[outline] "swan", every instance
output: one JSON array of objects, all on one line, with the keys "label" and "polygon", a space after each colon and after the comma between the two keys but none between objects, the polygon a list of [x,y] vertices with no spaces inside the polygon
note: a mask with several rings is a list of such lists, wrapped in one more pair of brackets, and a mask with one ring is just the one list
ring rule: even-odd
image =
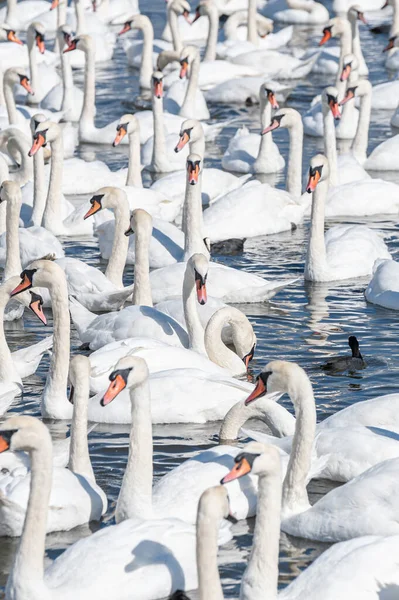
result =
[{"label": "swan", "polygon": [[303,24],[311,25],[322,24],[328,21],[329,17],[328,11],[321,3],[307,0],[272,0],[261,10],[265,16],[277,21],[284,23]]},{"label": "swan", "polygon": [[[3,180],[7,179],[18,182],[21,187],[33,178],[33,168],[32,161],[28,158],[28,153],[30,146],[30,141],[26,135],[21,130],[16,127],[9,127],[0,133],[0,147],[6,147],[9,155],[17,160],[18,166],[20,167],[3,177]],[[4,231],[6,227],[1,225],[1,230]]]},{"label": "swan", "polygon": [[208,23],[205,21],[192,23],[190,16],[190,4],[185,0],[167,0],[167,22],[161,37],[164,41],[172,42],[175,51],[180,52],[184,42],[206,40],[208,33]]},{"label": "swan", "polygon": [[42,13],[50,10],[51,4],[45,0],[33,0],[18,2],[15,0],[7,0],[7,6],[0,9],[0,22],[5,22],[10,24],[18,30],[24,31],[28,28],[32,21]]},{"label": "swan", "polygon": [[0,202],[7,202],[6,227],[6,231],[0,237],[0,262],[5,268],[4,275],[5,279],[21,272],[22,268],[21,264],[25,265],[35,259],[43,256],[43,253],[52,254],[60,258],[64,256],[64,252],[60,243],[50,232],[41,227],[19,228],[19,216],[21,204],[21,191],[18,183],[11,181],[3,182],[0,193]]},{"label": "swan", "polygon": [[[287,108],[276,111],[271,120],[271,124],[262,131],[262,136],[266,136],[272,131],[280,127],[287,127],[289,131],[290,145],[286,185],[288,192],[273,188],[269,185],[251,181],[241,188],[233,191],[220,198],[204,211],[204,230],[212,242],[238,237],[240,238],[271,234],[292,229],[292,223],[298,224],[303,218],[306,205],[300,201],[301,192],[303,127],[300,114],[295,109]],[[216,295],[211,291],[211,295]]]},{"label": "swan", "polygon": [[[277,598],[279,544],[281,517],[281,501],[285,491],[281,489],[281,467],[279,454],[274,447],[250,442],[235,459],[236,464],[229,474],[222,479],[223,487],[219,486],[207,490],[200,499],[197,527],[199,543],[197,551],[200,599],[210,598],[210,594],[220,590],[217,598],[223,599],[217,563],[217,549],[215,541],[220,520],[230,513],[230,485],[238,480],[244,485],[246,474],[258,475],[258,509],[251,554],[241,582],[240,598],[247,600],[257,597],[264,598],[268,596]],[[398,582],[396,553],[399,543],[399,536],[366,536],[337,544],[327,550],[320,556],[289,585],[278,594],[281,599],[317,599],[324,595],[330,600],[340,597],[347,598],[359,597],[371,600],[376,600],[381,597],[381,590]],[[392,560],[386,558],[392,554]],[[263,543],[267,536],[267,544]]]},{"label": "swan", "polygon": [[[107,498],[95,481],[88,450],[87,433],[87,408],[89,397],[89,360],[85,357],[79,357],[79,370],[82,374],[80,383],[76,385],[79,375],[72,361],[71,377],[74,387],[70,455],[68,469],[52,466],[51,438],[46,427],[42,425],[50,440],[49,449],[50,462],[49,466],[52,482],[47,522],[43,522],[46,533],[57,531],[68,531],[77,526],[93,521],[98,521],[107,510]],[[0,480],[0,509],[1,519],[0,534],[15,537],[23,533],[25,520],[29,514],[29,489],[34,480],[35,461],[31,455],[31,471],[17,469]],[[32,436],[40,436],[40,431]],[[27,417],[19,417],[23,419],[34,419]]]},{"label": "swan", "polygon": [[376,258],[391,258],[390,254],[382,238],[377,233],[362,225],[338,225],[331,228],[324,237],[324,206],[327,194],[329,182],[329,162],[323,155],[317,155],[310,160],[309,177],[307,188],[308,193],[313,193],[310,235],[306,254],[304,275],[306,280],[319,282],[345,279],[370,275]]},{"label": "swan", "polygon": [[[285,160],[281,155],[277,146],[273,141],[272,134],[261,136],[249,133],[247,128],[242,128],[236,132],[227,149],[222,159],[222,167],[227,170],[242,173],[272,173],[282,170],[285,165]],[[278,109],[279,107],[273,90],[268,87],[268,84],[263,83],[260,88],[259,94],[260,102],[261,130],[263,131],[271,121],[271,115],[272,109]]]},{"label": "swan", "polygon": [[[364,535],[393,535],[397,529],[395,514],[395,474],[399,458],[393,458],[379,462],[344,485],[331,491],[310,508],[306,488],[306,476],[309,470],[316,426],[316,414],[313,394],[310,382],[306,374],[298,365],[281,361],[273,361],[266,366],[258,380],[257,388],[245,402],[248,403],[261,394],[288,391],[295,408],[297,420],[290,461],[283,487],[282,510],[282,530],[291,535],[315,540],[333,542],[347,540]],[[370,489],[379,490],[377,495],[370,494]],[[342,436],[347,436],[346,431],[342,429]],[[335,443],[338,448],[339,435]]]},{"label": "swan", "polygon": [[153,86],[152,101],[153,121],[154,135],[143,145],[141,153],[141,162],[150,172],[170,173],[168,172],[179,170],[184,168],[187,156],[187,150],[177,156],[174,152],[175,140],[175,134],[170,134],[166,137],[163,120],[163,73],[156,70],[153,74]]},{"label": "swan", "polygon": [[[364,160],[363,165],[365,169],[372,171],[398,171],[398,166],[395,157],[399,147],[399,133],[385,140],[377,145],[368,157],[364,156]],[[397,113],[395,112],[392,118],[392,120],[396,118]],[[396,124],[391,121],[392,126]]]},{"label": "swan", "polygon": [[34,21],[29,26],[27,32],[27,42],[29,57],[30,79],[32,87],[34,91],[34,95],[28,96],[27,103],[31,105],[39,105],[53,87],[60,83],[60,78],[54,67],[42,61],[38,66],[36,58],[36,52],[38,51],[42,54],[46,52],[45,43],[45,29],[40,22]]},{"label": "swan", "polygon": [[383,51],[388,53],[385,63],[385,67],[393,71],[397,70],[399,66],[399,54],[397,50],[399,43],[397,35],[395,31],[395,34],[391,36],[387,45]]},{"label": "swan", "polygon": [[399,310],[399,290],[397,284],[397,276],[399,272],[399,265],[396,261],[387,259],[388,260],[377,260],[374,265],[373,270],[373,276],[365,291],[365,296],[367,301],[388,309]]},{"label": "swan", "polygon": [[[52,452],[51,437],[45,425],[33,417],[17,416],[9,419],[2,426],[2,449],[9,447],[14,451],[23,450],[30,454],[32,466],[32,483],[23,530],[15,561],[7,582],[6,597],[18,600],[60,599],[72,595],[87,600],[95,595],[98,600],[108,599],[114,594],[121,600],[131,600],[132,590],[143,600],[154,600],[166,595],[177,587],[195,588],[197,584],[195,560],[196,537],[194,527],[180,520],[161,519],[148,521],[144,518],[129,519],[117,525],[104,528],[72,545],[45,570],[43,566],[46,526],[52,487]],[[127,569],[126,565],[132,563],[132,553],[140,556],[140,569]],[[72,478],[76,478],[68,470],[64,470]],[[33,571],[36,577],[27,577]]]},{"label": "swan", "polygon": [[5,71],[3,81],[4,95],[7,113],[7,117],[4,116],[0,117],[0,124],[3,130],[6,127],[15,125],[25,133],[30,135],[29,124],[27,120],[30,116],[29,112],[23,107],[16,106],[13,90],[14,90],[14,86],[19,84],[27,90],[30,95],[34,93],[30,85],[25,69],[11,67]]}]

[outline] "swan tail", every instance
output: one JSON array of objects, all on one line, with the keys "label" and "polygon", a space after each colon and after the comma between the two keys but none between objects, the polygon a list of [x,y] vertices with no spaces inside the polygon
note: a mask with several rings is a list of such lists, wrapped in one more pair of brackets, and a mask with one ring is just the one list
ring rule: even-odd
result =
[{"label": "swan tail", "polygon": [[88,294],[80,294],[76,296],[77,299],[87,310],[95,312],[109,312],[118,310],[122,308],[124,304],[133,293],[134,284],[123,289],[108,293]]},{"label": "swan tail", "polygon": [[82,339],[84,333],[97,315],[94,314],[86,308],[75,298],[71,295],[69,303],[70,312],[72,320],[77,330],[79,337]]},{"label": "swan tail", "polygon": [[12,353],[12,357],[17,371],[21,378],[25,378],[35,373],[45,352],[51,348],[53,344],[53,336],[49,336],[39,342],[28,347],[19,350]]}]

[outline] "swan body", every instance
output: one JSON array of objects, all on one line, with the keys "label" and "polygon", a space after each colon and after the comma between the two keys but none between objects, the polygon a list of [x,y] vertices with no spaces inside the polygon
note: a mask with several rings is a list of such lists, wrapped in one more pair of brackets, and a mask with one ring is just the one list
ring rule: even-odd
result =
[{"label": "swan body", "polygon": [[6,21],[18,30],[26,31],[31,23],[41,14],[50,11],[51,3],[44,0],[33,0],[18,2],[15,0],[7,1],[7,6],[0,9],[0,21],[1,23]]},{"label": "swan body", "polygon": [[373,269],[373,276],[365,291],[365,296],[367,301],[385,308],[395,310],[399,310],[399,288],[397,284],[397,276],[399,272],[399,264],[393,260],[380,260],[375,262]]},{"label": "swan body", "polygon": [[[266,72],[268,76],[286,80],[294,79],[299,79],[309,74],[316,60],[317,55],[312,56],[306,60],[302,60],[298,58],[271,50],[257,50],[257,51],[245,53],[233,58],[232,61],[234,65],[242,67],[252,65],[252,71],[257,70],[258,74],[265,71],[264,63],[271,65],[273,67]],[[256,73],[248,73],[248,75],[253,75]],[[201,85],[201,77],[200,79],[200,87]]]},{"label": "swan body", "polygon": [[398,134],[380,143],[371,153],[363,165],[365,169],[375,171],[394,171],[398,170],[397,162],[394,159],[394,153],[396,153],[399,146],[399,134]]},{"label": "swan body", "polygon": [[328,21],[329,17],[328,11],[321,3],[312,1],[282,0],[273,0],[267,4],[262,11],[264,15],[275,20],[283,23],[304,24],[313,25],[322,24]]},{"label": "swan body", "polygon": [[[243,104],[249,101],[256,104],[259,100],[259,87],[265,82],[265,77],[257,76],[249,76],[247,77],[239,78],[216,85],[205,92],[205,97],[208,103],[237,104]],[[268,77],[268,87],[274,91],[278,102],[286,99],[294,84],[283,84]]]}]

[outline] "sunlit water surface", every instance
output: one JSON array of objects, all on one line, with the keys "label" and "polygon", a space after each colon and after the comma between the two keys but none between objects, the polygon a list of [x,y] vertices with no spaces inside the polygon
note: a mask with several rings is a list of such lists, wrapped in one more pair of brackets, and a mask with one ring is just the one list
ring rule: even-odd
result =
[{"label": "sunlit water surface", "polygon": [[[353,403],[395,391],[399,359],[397,339],[399,328],[399,314],[367,304],[364,297],[365,279],[322,285],[305,284],[302,276],[308,227],[306,223],[294,232],[248,240],[243,255],[236,257],[216,257],[219,262],[269,278],[288,276],[301,278],[298,282],[279,293],[270,303],[241,306],[253,325],[258,339],[256,355],[251,365],[251,374],[256,374],[270,359],[284,359],[298,362],[310,375],[314,386],[319,420]],[[109,497],[109,509],[103,524],[92,528],[110,525],[127,458],[129,428],[100,425],[90,433],[90,451],[97,480]],[[158,479],[185,459],[217,443],[218,422],[205,425],[158,425],[154,427],[154,474]],[[97,75],[97,124],[103,125],[120,117],[127,109],[123,102],[129,102],[137,93],[137,73],[127,67],[122,46],[118,42],[113,61],[96,67]],[[225,597],[238,598],[240,581],[250,550],[254,522],[250,520],[234,526],[234,540],[220,550],[220,569]],[[280,564],[280,586],[286,585],[323,550],[324,546],[283,536],[281,541]],[[347,340],[349,334],[357,335],[369,367],[355,375],[332,376],[322,371],[319,366],[327,356],[348,353]],[[382,49],[388,40],[386,35],[377,36],[361,25],[361,35],[372,84],[388,80],[388,75],[384,68]],[[24,322],[7,325],[7,338],[12,350],[35,342],[51,333],[51,314],[48,328],[42,327],[30,313],[25,313]],[[39,400],[48,368],[48,357],[44,358],[37,373],[25,385],[24,398],[9,411],[39,416]],[[127,149],[84,145],[76,153],[87,160],[104,159],[113,170],[127,166]],[[286,103],[304,113],[314,95],[318,94],[326,82],[322,77],[312,75],[297,86]],[[97,267],[104,268],[95,239],[67,240],[65,246],[67,255],[82,259]],[[245,124],[253,131],[258,132],[258,108],[212,106],[212,119],[239,117],[237,125]],[[379,111],[372,114],[369,151],[392,134],[389,124],[390,112]],[[54,560],[67,546],[88,533],[87,527],[76,531],[48,536],[47,557]],[[379,228],[386,234],[390,250],[395,257],[398,251],[398,228],[395,218],[354,220]],[[220,166],[220,160],[235,129],[227,127],[212,145],[208,145],[206,165]],[[164,0],[141,2],[141,11],[150,16],[154,24],[156,37],[160,35],[164,21]],[[4,586],[17,541],[4,539],[0,543],[0,586]],[[305,137],[303,166],[305,174],[311,156],[322,149],[321,140]],[[322,28],[311,29],[298,30],[303,45],[316,47]],[[287,130],[280,130],[273,136],[287,159]],[[329,489],[329,485],[316,481],[311,488],[312,501]],[[69,424],[50,424],[55,435],[64,436]],[[126,267],[125,282],[130,283],[133,277],[133,267]],[[78,352],[79,340],[73,330],[72,352]],[[82,72],[76,72],[77,83],[82,84]],[[287,399],[282,399],[286,407],[292,410]],[[278,184],[282,187],[284,179],[282,175]],[[187,403],[191,399],[187,389]]]}]

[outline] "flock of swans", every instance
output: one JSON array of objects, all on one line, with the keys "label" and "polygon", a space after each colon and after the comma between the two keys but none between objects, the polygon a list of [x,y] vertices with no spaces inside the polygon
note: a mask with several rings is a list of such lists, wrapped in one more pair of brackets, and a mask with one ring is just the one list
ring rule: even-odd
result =
[{"label": "flock of swans", "polygon": [[[372,109],[384,109],[393,127],[399,126],[398,79],[372,86],[361,44],[361,26],[390,34],[384,48],[387,70],[399,69],[399,0],[389,0],[389,23],[378,0],[333,0],[333,18],[322,3],[312,0],[199,0],[197,8],[184,0],[167,0],[165,29],[156,40],[152,20],[141,12],[137,0],[74,0],[72,7],[63,0],[9,0],[0,10],[0,263],[3,269],[0,306],[0,536],[20,538],[5,589],[6,600],[144,600],[193,598],[222,600],[224,596],[218,566],[218,547],[232,541],[231,522],[256,516],[251,553],[239,588],[242,600],[399,599],[399,416],[399,394],[379,395],[350,405],[319,421],[309,370],[290,360],[269,360],[252,384],[247,374],[258,341],[244,306],[265,303],[303,276],[266,279],[257,273],[211,260],[214,252],[241,254],[245,239],[294,231],[310,221],[303,277],[312,284],[361,279],[367,301],[390,311],[399,310],[399,269],[380,231],[355,221],[399,214],[399,185],[375,175],[398,170],[399,135],[382,140],[368,156]],[[122,45],[125,64],[136,71],[140,92],[129,104],[135,109],[100,127],[96,125],[96,69],[113,58],[116,44]],[[219,443],[173,466],[162,478],[154,478],[153,425],[182,424],[189,438],[193,425],[219,421]],[[113,424],[130,426],[128,457],[115,509],[91,462],[87,436],[98,423],[107,432]],[[280,533],[333,545],[278,593]],[[53,334],[11,353],[5,322],[22,320],[26,307],[46,326],[50,314]],[[86,161],[75,154],[79,144],[127,145],[128,167],[113,171],[101,160]],[[241,107],[259,105],[260,131],[235,126],[236,118],[210,120],[215,105]],[[352,355],[332,357],[323,366],[325,373],[354,372],[368,368],[355,335],[348,337]],[[304,114],[287,105],[293,89],[312,73],[324,79],[320,91]],[[24,414],[24,384],[37,370],[43,357],[49,361],[35,416]],[[46,534],[71,531],[84,525],[87,533],[48,564],[45,558]],[[71,248],[83,238],[94,239],[107,268],[103,271],[74,256]],[[207,151],[225,127],[235,130],[217,168],[208,166]],[[329,480],[337,485],[311,506],[307,487],[312,479]],[[303,188],[303,152],[307,137],[319,138],[324,151],[311,157]],[[70,436],[54,440],[44,420],[70,422]],[[289,151],[285,160],[272,132],[288,129]],[[285,191],[264,182],[286,169]],[[319,41],[319,48],[303,49],[303,35]],[[134,265],[134,282],[126,285],[125,265]],[[278,402],[286,393],[293,407],[291,412]],[[262,422],[262,429],[247,429],[250,418]],[[325,232],[325,219],[341,219]],[[93,534],[87,528],[91,522],[103,523]],[[71,357],[71,338],[81,346]],[[80,69],[84,89],[73,81]]]}]

